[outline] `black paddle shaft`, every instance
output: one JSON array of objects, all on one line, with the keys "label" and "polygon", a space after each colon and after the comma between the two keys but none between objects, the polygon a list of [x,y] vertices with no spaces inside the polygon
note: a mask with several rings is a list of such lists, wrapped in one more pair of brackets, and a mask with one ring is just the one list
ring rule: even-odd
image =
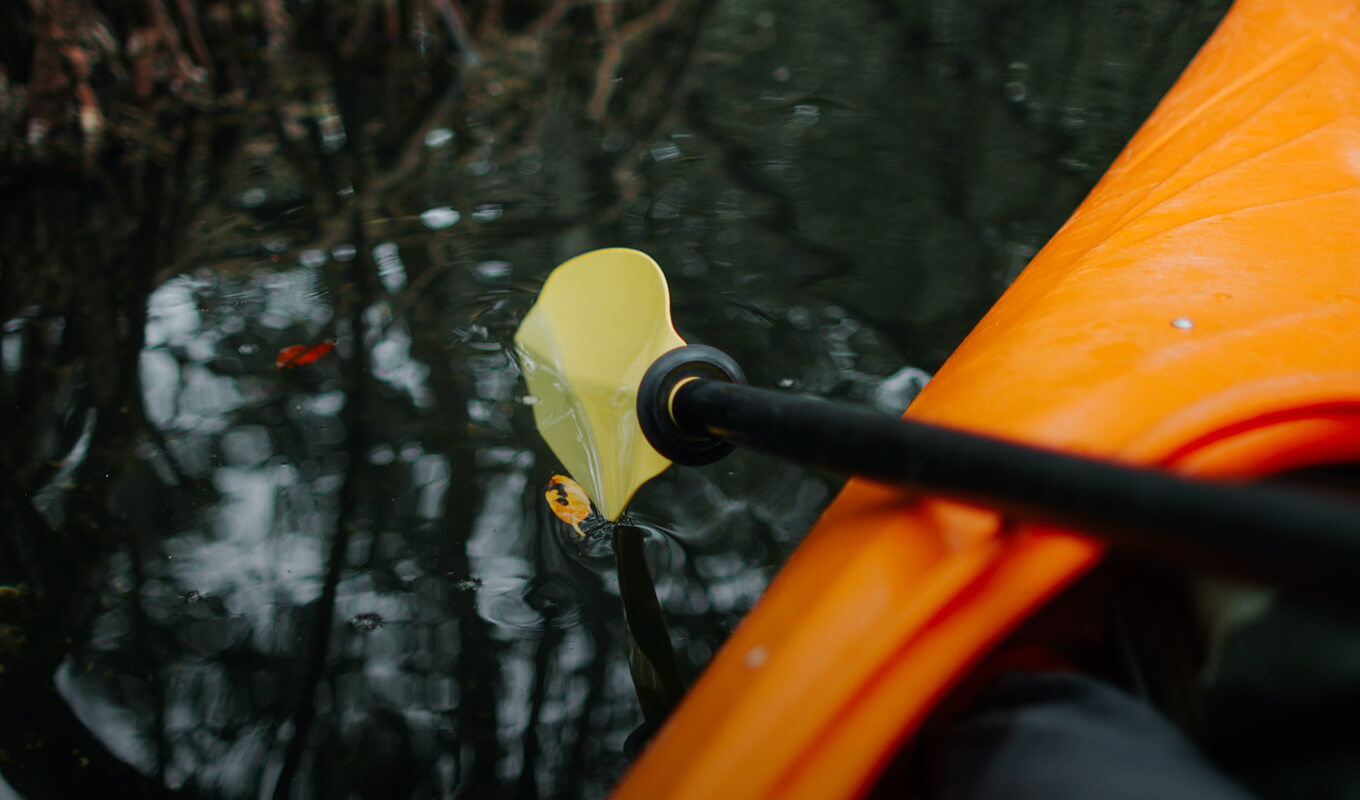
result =
[{"label": "black paddle shaft", "polygon": [[1120,549],[1178,563],[1291,583],[1329,584],[1350,593],[1360,589],[1360,506],[1263,485],[1213,482],[1039,448],[934,425],[886,416],[868,409],[712,379],[696,378],[679,385],[671,395],[670,412],[677,426],[690,436],[708,435],[817,468],[932,493],[969,504],[992,508],[1019,521],[1048,523],[1097,537]]}]

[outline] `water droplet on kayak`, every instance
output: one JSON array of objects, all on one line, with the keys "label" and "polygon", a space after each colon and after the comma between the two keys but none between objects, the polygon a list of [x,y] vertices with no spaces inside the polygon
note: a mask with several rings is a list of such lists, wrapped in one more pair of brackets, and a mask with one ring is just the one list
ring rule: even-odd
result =
[{"label": "water droplet on kayak", "polygon": [[427,227],[433,230],[440,230],[450,227],[459,221],[461,214],[457,211],[449,207],[434,207],[420,213],[420,220]]},{"label": "water droplet on kayak", "polygon": [[762,645],[758,645],[748,650],[744,659],[745,666],[749,669],[756,669],[764,665],[768,659],[768,649]]},{"label": "water droplet on kayak", "polygon": [[1182,317],[1174,319],[1171,323],[1172,326],[1179,329],[1186,330],[1190,329],[1194,327],[1194,322],[1187,318]]}]

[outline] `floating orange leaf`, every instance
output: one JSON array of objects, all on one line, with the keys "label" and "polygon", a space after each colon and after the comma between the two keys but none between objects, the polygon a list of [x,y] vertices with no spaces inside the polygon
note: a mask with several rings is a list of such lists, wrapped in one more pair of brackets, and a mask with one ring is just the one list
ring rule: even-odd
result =
[{"label": "floating orange leaf", "polygon": [[591,503],[583,488],[569,477],[562,475],[554,475],[550,480],[549,487],[545,495],[549,505],[555,515],[564,522],[570,525],[582,538],[587,534],[580,528],[580,523],[588,518],[592,512]]},{"label": "floating orange leaf", "polygon": [[279,353],[276,359],[275,368],[281,370],[310,364],[315,362],[330,352],[335,347],[335,340],[326,340],[314,345],[293,345],[283,348]]}]

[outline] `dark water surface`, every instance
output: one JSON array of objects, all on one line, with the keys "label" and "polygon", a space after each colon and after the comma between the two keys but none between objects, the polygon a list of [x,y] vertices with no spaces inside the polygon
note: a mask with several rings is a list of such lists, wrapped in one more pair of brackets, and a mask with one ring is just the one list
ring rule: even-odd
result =
[{"label": "dark water surface", "polygon": [[[601,535],[582,540],[550,514],[543,493],[559,466],[534,431],[510,336],[551,267],[590,248],[623,245],[650,252],[668,272],[680,334],[728,350],[756,383],[874,403],[895,413],[1072,210],[1213,28],[1224,3],[1129,0],[1024,3],[892,0],[834,3],[661,0],[655,3],[359,4],[344,14],[308,3],[204,4],[201,26],[216,65],[195,96],[171,64],[139,95],[111,55],[94,72],[105,129],[95,145],[60,126],[35,132],[5,88],[0,260],[6,488],[0,501],[0,774],[23,796],[349,797],[602,796],[627,766],[624,741],[642,720],[629,672],[613,554]],[[835,492],[836,480],[740,453],[711,468],[673,469],[641,491],[633,508],[685,677],[697,676]],[[330,340],[336,349],[313,364],[275,370],[281,348]]]}]

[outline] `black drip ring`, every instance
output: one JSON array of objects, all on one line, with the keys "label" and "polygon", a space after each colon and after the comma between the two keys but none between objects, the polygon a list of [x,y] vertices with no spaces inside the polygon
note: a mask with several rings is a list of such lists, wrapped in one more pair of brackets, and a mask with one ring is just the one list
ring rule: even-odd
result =
[{"label": "black drip ring", "polygon": [[657,452],[674,463],[689,466],[709,464],[722,458],[734,449],[733,445],[713,435],[690,433],[681,428],[671,416],[669,406],[672,393],[680,383],[693,378],[718,380],[739,384],[747,383],[744,372],[731,357],[716,348],[704,345],[687,345],[669,351],[656,360],[646,372],[639,386],[636,409],[639,424],[647,440]]}]

